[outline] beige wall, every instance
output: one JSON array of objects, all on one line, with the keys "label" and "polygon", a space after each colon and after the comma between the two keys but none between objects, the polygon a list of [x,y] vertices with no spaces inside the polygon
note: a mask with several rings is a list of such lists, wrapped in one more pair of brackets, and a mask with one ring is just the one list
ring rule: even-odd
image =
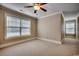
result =
[{"label": "beige wall", "polygon": [[77,38],[79,41],[79,15],[77,18]]},{"label": "beige wall", "polygon": [[3,40],[3,25],[4,13],[1,7],[0,8],[0,44]]},{"label": "beige wall", "polygon": [[38,37],[49,39],[56,40],[57,41],[61,41],[62,37],[61,33],[62,35],[62,25],[61,27],[62,21],[61,14],[54,14],[56,15],[51,15],[47,17],[41,18],[38,20]]},{"label": "beige wall", "polygon": [[[9,41],[13,41],[15,38],[15,41],[19,39],[22,39],[32,37],[36,37],[37,35],[37,19],[29,16],[27,15],[25,15],[15,11],[2,7],[0,9],[0,43],[3,43]],[[31,36],[24,36],[20,37],[8,38],[6,41],[5,36],[6,33],[5,28],[6,30],[5,26],[6,20],[5,22],[6,18],[7,15],[20,17],[20,18],[28,20],[31,20]]]}]

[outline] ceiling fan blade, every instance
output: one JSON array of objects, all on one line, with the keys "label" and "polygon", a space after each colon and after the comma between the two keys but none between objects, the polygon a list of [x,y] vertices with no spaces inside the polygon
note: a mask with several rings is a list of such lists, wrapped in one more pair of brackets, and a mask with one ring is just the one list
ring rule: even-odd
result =
[{"label": "ceiling fan blade", "polygon": [[47,12],[47,10],[41,7],[39,8],[45,12]]},{"label": "ceiling fan blade", "polygon": [[32,6],[24,6],[24,8],[30,8],[34,6]]},{"label": "ceiling fan blade", "polygon": [[38,12],[36,11],[38,10],[34,10],[34,13]]},{"label": "ceiling fan blade", "polygon": [[40,3],[40,5],[44,5],[48,3],[46,3]]}]

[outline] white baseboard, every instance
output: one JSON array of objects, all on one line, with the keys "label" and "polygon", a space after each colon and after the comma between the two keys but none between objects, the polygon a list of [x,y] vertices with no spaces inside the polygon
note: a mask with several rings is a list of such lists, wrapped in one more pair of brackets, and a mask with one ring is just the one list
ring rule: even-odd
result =
[{"label": "white baseboard", "polygon": [[32,38],[26,39],[24,40],[25,39],[22,40],[18,40],[20,41],[13,42],[2,44],[1,43],[0,48],[8,47],[9,46],[14,45],[20,43],[31,40],[38,38],[36,37]]},{"label": "white baseboard", "polygon": [[63,42],[54,40],[43,38],[33,37],[35,38],[24,39],[26,40],[21,40],[14,42],[7,43],[3,44],[0,45],[0,48],[8,47],[9,46],[21,43],[27,41],[35,39],[38,39],[46,41],[53,43],[59,44],[63,44],[61,43]]},{"label": "white baseboard", "polygon": [[53,43],[59,44],[63,44],[62,43],[61,41],[58,41],[50,39],[42,38],[38,38],[38,39],[46,41]]}]

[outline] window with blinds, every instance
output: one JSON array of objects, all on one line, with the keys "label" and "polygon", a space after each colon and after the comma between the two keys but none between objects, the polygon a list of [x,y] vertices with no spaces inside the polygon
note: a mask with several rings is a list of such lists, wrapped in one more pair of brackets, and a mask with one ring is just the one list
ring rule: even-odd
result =
[{"label": "window with blinds", "polygon": [[76,30],[76,25],[75,21],[67,21],[65,24],[65,33],[68,34],[75,34]]},{"label": "window with blinds", "polygon": [[9,37],[13,37],[25,35],[31,35],[31,21],[29,20],[23,19],[19,19],[21,18],[11,16],[7,16],[6,23],[6,37],[8,38]]}]

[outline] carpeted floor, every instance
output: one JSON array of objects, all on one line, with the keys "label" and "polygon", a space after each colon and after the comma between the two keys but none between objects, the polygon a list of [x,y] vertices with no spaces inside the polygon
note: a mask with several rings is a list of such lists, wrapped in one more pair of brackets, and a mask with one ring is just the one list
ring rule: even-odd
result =
[{"label": "carpeted floor", "polygon": [[71,45],[67,44],[62,44],[62,45],[51,43],[46,41],[40,40],[33,40],[31,41],[30,41],[20,44],[13,46],[1,49],[0,50],[0,56],[65,56],[63,55],[68,56],[72,56],[77,55],[77,54],[79,51],[78,47],[79,49],[78,45],[73,45],[69,44]]}]

